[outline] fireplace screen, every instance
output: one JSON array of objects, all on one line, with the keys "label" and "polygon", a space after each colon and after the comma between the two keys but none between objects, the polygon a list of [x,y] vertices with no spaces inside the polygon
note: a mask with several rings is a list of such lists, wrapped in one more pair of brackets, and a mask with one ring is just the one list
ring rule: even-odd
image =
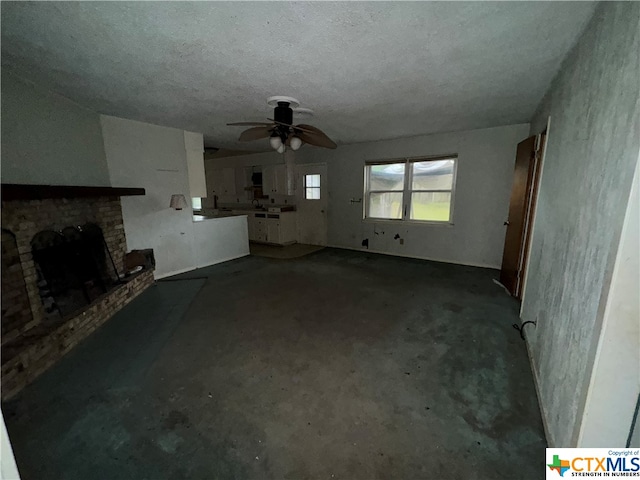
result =
[{"label": "fireplace screen", "polygon": [[[39,293],[48,316],[67,316],[84,307],[116,285],[108,267],[107,257],[108,253],[102,231],[97,225],[89,223],[80,227],[66,227],[60,232],[49,230],[41,231],[34,236],[31,242],[33,258],[37,268]],[[118,276],[114,265],[110,265],[116,280]]]}]

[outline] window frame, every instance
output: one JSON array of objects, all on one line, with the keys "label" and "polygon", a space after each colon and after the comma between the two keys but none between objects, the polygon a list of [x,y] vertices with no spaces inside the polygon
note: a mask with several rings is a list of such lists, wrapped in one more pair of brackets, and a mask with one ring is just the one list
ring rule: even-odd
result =
[{"label": "window frame", "polygon": [[[320,174],[304,174],[303,179],[303,194],[304,200],[309,201],[318,201],[322,199],[322,193],[321,189],[322,185],[322,179]],[[307,186],[307,177],[314,176],[319,177],[319,186]],[[318,198],[307,198],[308,189],[314,190],[318,190]]]},{"label": "window frame", "polygon": [[[454,216],[455,194],[457,179],[458,162],[459,158],[457,154],[448,154],[446,155],[411,157],[405,157],[390,159],[366,161],[364,167],[363,221],[374,223],[386,222],[397,223],[404,223],[422,225],[454,225]],[[413,179],[413,171],[412,164],[420,162],[439,161],[443,160],[453,160],[453,172],[452,185],[450,190],[432,190],[412,189]],[[449,192],[451,196],[449,212],[449,219],[445,221],[431,220],[418,220],[410,218],[411,210],[412,194],[421,192],[430,193]],[[380,165],[388,165],[391,164],[404,164],[405,168],[403,190],[372,190],[369,188],[370,176],[370,167]],[[369,213],[370,199],[370,193],[391,193],[393,192],[402,194],[402,203],[401,218],[396,219],[379,217],[371,217]]]}]

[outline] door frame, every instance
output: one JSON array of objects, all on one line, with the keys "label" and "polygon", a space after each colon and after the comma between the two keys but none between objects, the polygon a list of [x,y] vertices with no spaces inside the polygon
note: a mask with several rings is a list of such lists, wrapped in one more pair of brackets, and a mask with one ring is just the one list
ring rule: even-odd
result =
[{"label": "door frame", "polygon": [[[519,167],[523,153],[530,155],[526,167],[527,171],[525,188],[524,192],[518,195],[515,200],[511,198],[509,206],[509,218],[504,225],[508,225],[505,237],[505,241],[500,279],[513,297],[521,300],[527,271],[535,209],[537,203],[543,152],[546,147],[546,130],[541,133],[529,136],[518,144],[518,151],[516,155],[516,165],[512,190],[512,197],[519,177],[518,170],[525,166]],[[508,229],[515,227],[510,225],[516,220],[512,216],[515,201],[519,203],[521,198],[523,211],[521,221],[518,213],[517,220],[521,223],[519,235],[517,250],[517,258],[514,265],[510,262],[510,269],[505,272],[505,259],[512,258],[510,253],[507,258],[507,244],[513,246],[513,231]],[[532,150],[521,151],[521,147],[526,143],[533,144],[525,146]],[[515,268],[515,276],[511,277],[511,268]],[[508,276],[510,282],[506,282]]]},{"label": "door frame", "polygon": [[529,264],[529,258],[532,236],[533,222],[535,215],[535,209],[537,205],[543,158],[543,151],[546,147],[546,130],[536,136],[535,154],[533,163],[533,167],[531,183],[531,189],[528,193],[527,206],[525,216],[523,238],[523,244],[521,249],[519,262],[520,268],[519,278],[516,285],[516,298],[522,299],[523,295],[525,281]]},{"label": "door frame", "polygon": [[534,186],[535,194],[532,199],[528,211],[525,235],[525,248],[526,252],[523,259],[522,266],[523,270],[522,272],[518,298],[521,302],[520,316],[522,313],[522,306],[526,293],[526,289],[531,258],[530,251],[533,234],[533,228],[537,211],[538,201],[538,194],[543,172],[548,144],[549,133],[551,124],[551,117],[548,116],[546,128],[539,134],[544,136],[544,143],[539,151],[539,156],[537,163],[535,182]]}]

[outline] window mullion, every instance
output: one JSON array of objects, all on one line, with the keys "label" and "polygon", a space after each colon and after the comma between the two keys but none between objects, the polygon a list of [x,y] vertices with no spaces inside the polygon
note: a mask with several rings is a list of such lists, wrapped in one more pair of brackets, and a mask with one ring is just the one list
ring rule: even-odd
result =
[{"label": "window mullion", "polygon": [[413,171],[411,162],[407,160],[405,163],[405,178],[403,194],[403,211],[402,220],[404,221],[408,220],[410,210],[411,206],[411,200],[410,189],[412,182]]}]

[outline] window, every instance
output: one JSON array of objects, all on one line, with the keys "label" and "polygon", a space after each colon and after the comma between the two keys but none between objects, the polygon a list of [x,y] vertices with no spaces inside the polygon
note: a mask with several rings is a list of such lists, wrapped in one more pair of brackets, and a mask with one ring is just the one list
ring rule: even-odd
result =
[{"label": "window", "polygon": [[202,209],[202,201],[201,197],[192,197],[192,207],[193,211],[201,211]]},{"label": "window", "polygon": [[425,222],[435,222],[450,223],[452,219],[452,209],[457,157],[420,158],[383,162],[370,162],[365,167],[365,218]]},{"label": "window", "polygon": [[320,174],[312,174],[310,175],[305,175],[305,199],[310,200],[320,200]]}]

